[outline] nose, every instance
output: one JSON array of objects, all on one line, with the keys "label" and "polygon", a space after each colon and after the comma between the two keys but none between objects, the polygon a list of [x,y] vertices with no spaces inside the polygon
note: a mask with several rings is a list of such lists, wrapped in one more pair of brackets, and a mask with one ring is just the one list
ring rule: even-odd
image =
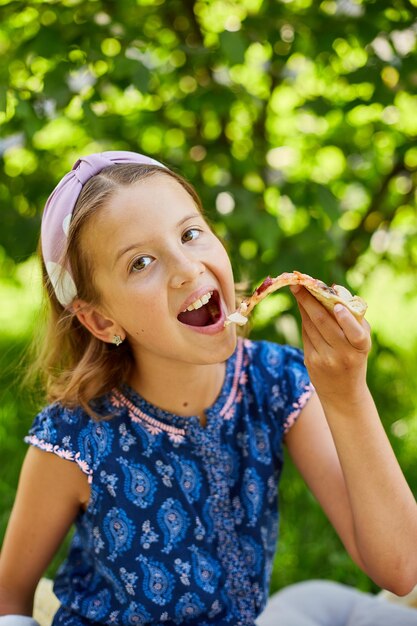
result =
[{"label": "nose", "polygon": [[195,280],[200,275],[204,273],[205,267],[201,260],[196,258],[192,254],[188,253],[183,249],[179,249],[169,260],[170,274],[170,286],[174,288],[180,288],[184,285]]}]

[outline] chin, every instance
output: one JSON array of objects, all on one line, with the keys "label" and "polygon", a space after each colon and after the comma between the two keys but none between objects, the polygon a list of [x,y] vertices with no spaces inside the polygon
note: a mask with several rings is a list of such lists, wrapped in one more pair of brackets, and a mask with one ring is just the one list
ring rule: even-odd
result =
[{"label": "chin", "polygon": [[213,341],[209,348],[205,347],[204,351],[205,353],[204,363],[211,364],[218,362],[223,362],[230,358],[236,349],[237,343],[237,336],[235,328],[231,325],[221,336],[219,336],[217,341]]}]

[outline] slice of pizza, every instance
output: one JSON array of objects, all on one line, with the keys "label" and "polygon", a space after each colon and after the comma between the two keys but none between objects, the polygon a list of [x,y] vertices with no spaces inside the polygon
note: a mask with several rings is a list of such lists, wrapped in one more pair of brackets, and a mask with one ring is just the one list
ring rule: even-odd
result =
[{"label": "slice of pizza", "polygon": [[293,272],[286,272],[274,278],[268,276],[254,292],[251,296],[243,300],[235,312],[228,316],[225,325],[232,323],[243,325],[247,323],[249,315],[255,306],[269,294],[285,286],[294,285],[300,285],[304,287],[332,313],[335,303],[341,303],[359,320],[363,318],[367,308],[366,302],[358,296],[353,296],[348,289],[342,286],[334,284],[330,287],[322,281],[314,278],[306,274],[294,270]]}]

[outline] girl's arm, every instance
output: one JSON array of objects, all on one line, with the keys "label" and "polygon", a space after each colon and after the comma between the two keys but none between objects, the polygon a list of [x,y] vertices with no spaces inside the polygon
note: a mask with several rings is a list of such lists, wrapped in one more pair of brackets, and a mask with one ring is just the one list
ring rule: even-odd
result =
[{"label": "girl's arm", "polygon": [[74,463],[63,459],[53,454],[30,447],[22,467],[16,498],[3,544],[0,560],[0,615],[7,614],[32,615],[33,599],[38,582],[69,529],[78,512],[87,504],[89,496],[89,486],[86,477]]},{"label": "girl's arm", "polygon": [[312,382],[319,396],[311,399],[286,439],[290,453],[310,487],[322,505],[352,557],[377,584],[400,595],[406,594],[417,582],[417,554],[415,548],[417,537],[417,505],[402,473],[381,423],[378,413],[366,383],[366,365],[370,344],[369,326],[366,321],[358,322],[344,307],[333,316],[303,289],[294,289],[302,317],[305,360]]}]

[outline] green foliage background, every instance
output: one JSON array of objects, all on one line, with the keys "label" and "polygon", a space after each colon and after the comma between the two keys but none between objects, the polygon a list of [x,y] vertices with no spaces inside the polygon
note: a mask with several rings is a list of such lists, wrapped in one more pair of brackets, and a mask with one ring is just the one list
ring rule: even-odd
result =
[{"label": "green foliage background", "polygon": [[[238,281],[252,286],[268,275],[297,269],[331,282],[346,284],[368,299],[375,339],[368,375],[385,426],[413,491],[417,493],[415,466],[417,425],[415,379],[417,355],[416,306],[417,223],[416,206],[417,154],[417,0],[155,0],[112,0],[16,1],[0,0],[0,192],[1,212],[0,247],[0,343],[2,367],[0,417],[2,530],[8,517],[25,448],[21,440],[32,419],[37,402],[21,394],[16,371],[36,321],[39,304],[39,277],[30,258],[36,247],[41,209],[50,190],[81,154],[108,149],[124,149],[146,152],[184,174],[197,187],[216,232],[226,240]],[[283,480],[281,542],[273,578],[273,589],[305,578],[326,577],[373,590],[375,586],[351,563],[325,518],[289,464]],[[288,292],[269,297],[255,312],[252,336],[299,344],[299,320]],[[48,572],[53,575],[57,559]]]}]

